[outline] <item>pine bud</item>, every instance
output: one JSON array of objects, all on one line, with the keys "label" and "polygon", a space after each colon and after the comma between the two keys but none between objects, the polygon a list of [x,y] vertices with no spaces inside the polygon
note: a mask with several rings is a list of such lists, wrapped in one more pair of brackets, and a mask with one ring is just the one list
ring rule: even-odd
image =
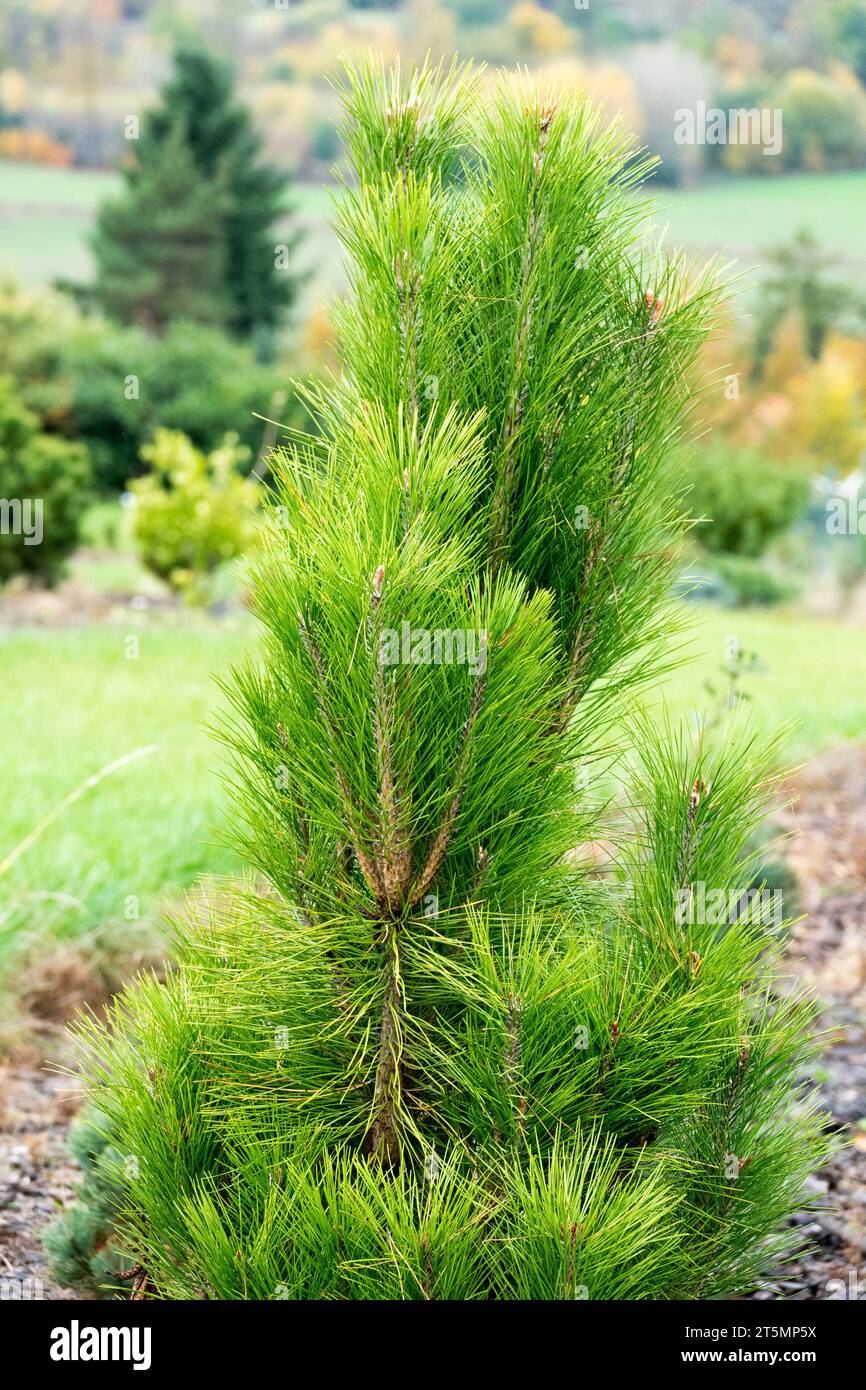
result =
[{"label": "pine bud", "polygon": [[646,332],[646,337],[651,337],[656,330],[664,307],[665,301],[663,297],[659,296],[657,297],[653,291],[648,289],[645,293],[644,299],[646,307],[650,314],[650,320]]}]

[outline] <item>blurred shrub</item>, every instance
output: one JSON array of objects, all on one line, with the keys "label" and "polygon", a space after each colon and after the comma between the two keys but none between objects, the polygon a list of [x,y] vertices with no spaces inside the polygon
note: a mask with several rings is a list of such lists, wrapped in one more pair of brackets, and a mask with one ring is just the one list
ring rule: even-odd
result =
[{"label": "blurred shrub", "polygon": [[866,445],[866,422],[863,415],[866,398],[866,342],[833,334],[827,339],[818,362],[809,364],[784,384],[784,394],[777,409],[772,409],[772,400],[757,408],[757,423],[765,449],[783,458],[811,457],[822,466],[837,469],[844,474],[856,466]]},{"label": "blurred shrub", "polygon": [[21,289],[11,282],[0,284],[0,374],[15,378],[26,406],[38,415],[44,427],[50,430],[64,430],[68,419],[70,402],[70,382],[60,375],[60,362],[64,344],[77,329],[80,317],[72,300],[54,291],[37,292]]},{"label": "blurred shrub", "polygon": [[74,1120],[69,1133],[69,1148],[82,1174],[75,1204],[60,1213],[45,1232],[44,1243],[54,1277],[63,1288],[75,1288],[91,1299],[112,1297],[104,1285],[117,1285],[119,1275],[128,1262],[119,1252],[113,1238],[113,1224],[123,1186],[124,1159],[109,1140],[106,1119],[89,1106]]},{"label": "blurred shrub", "polygon": [[17,574],[33,575],[51,584],[59,577],[63,562],[77,542],[79,520],[89,500],[90,466],[85,447],[39,432],[37,416],[25,408],[10,378],[0,378],[0,583]]},{"label": "blurred shrub", "polygon": [[162,339],[153,339],[141,328],[116,326],[95,315],[82,316],[67,297],[57,294],[30,294],[7,287],[0,291],[0,372],[16,377],[25,405],[35,411],[48,431],[83,440],[90,450],[96,486],[103,492],[119,491],[142,470],[141,449],[159,426],[184,431],[199,448],[210,450],[232,429],[255,455],[259,450],[266,426],[255,415],[272,416],[277,396],[280,422],[299,424],[302,411],[286,394],[285,372],[256,361],[251,350],[213,329],[189,323],[175,322]]},{"label": "blurred shrub", "polygon": [[781,158],[784,168],[801,168],[812,171],[859,166],[866,155],[866,95],[856,76],[838,63],[830,73],[824,74],[801,68],[788,73],[774,93],[773,105],[784,110],[784,138]]},{"label": "blurred shrub", "polygon": [[557,15],[530,0],[521,0],[509,11],[508,22],[516,36],[521,52],[528,52],[540,56],[549,56],[567,51],[574,43],[574,35]]},{"label": "blurred shrub", "polygon": [[82,545],[105,551],[118,551],[129,548],[130,540],[127,534],[129,528],[125,523],[125,509],[118,500],[96,500],[88,507],[81,520],[79,527],[79,537]]},{"label": "blurred shrub", "polygon": [[105,331],[105,326],[91,321],[71,346],[64,363],[75,384],[72,412],[76,430],[92,443],[97,480],[103,488],[120,489],[137,471],[142,445],[158,426],[185,432],[201,449],[214,448],[225,433],[235,431],[244,446],[256,453],[265,428],[256,415],[270,416],[273,398],[285,390],[280,371],[256,362],[250,350],[234,343],[215,330],[187,323],[175,323],[161,340],[153,340],[137,329]]},{"label": "blurred shrub", "polygon": [[824,22],[828,29],[833,47],[841,59],[850,64],[862,82],[866,82],[866,5],[863,0],[833,0],[825,7]]},{"label": "blurred shrub", "polygon": [[207,455],[195,447],[188,437],[176,430],[158,429],[153,443],[142,448],[142,457],[152,465],[152,472],[131,485],[136,502],[132,529],[144,565],[192,602],[201,601],[205,591],[204,580],[223,563],[235,558],[252,546],[256,536],[255,514],[259,498],[258,484],[237,474],[237,465],[249,458],[249,451],[230,433],[218,448]]},{"label": "blurred shrub", "polygon": [[757,305],[754,356],[756,369],[760,371],[772,349],[780,325],[793,314],[797,315],[803,329],[805,351],[813,361],[819,358],[828,334],[851,300],[850,289],[831,275],[833,260],[810,231],[804,228],[797,233],[790,243],[774,248],[767,257],[767,271],[762,281]]},{"label": "blurred shrub", "polygon": [[687,506],[694,517],[707,519],[698,521],[696,532],[698,540],[708,551],[755,558],[762,554],[769,541],[792,525],[804,511],[809,497],[809,481],[804,469],[764,457],[758,450],[733,447],[722,439],[697,449],[687,464]]},{"label": "blurred shrub", "polygon": [[783,132],[782,147],[778,157],[766,158],[760,144],[728,144],[722,147],[721,159],[732,172],[774,173],[792,170],[819,171],[859,167],[866,156],[866,94],[853,71],[835,63],[831,72],[825,74],[809,68],[792,69],[771,89],[760,94],[749,93],[750,100],[729,100],[730,93],[719,99],[719,105],[777,109],[783,111]]},{"label": "blurred shrub", "polygon": [[752,370],[750,374],[750,384],[757,390],[765,393],[784,392],[793,379],[809,371],[813,360],[808,352],[806,327],[796,306],[792,306],[790,311],[781,321],[773,334],[772,345],[764,360],[759,364],[754,359],[757,354],[757,335],[750,343],[753,353]]},{"label": "blurred shrub", "polygon": [[705,594],[721,603],[734,607],[772,606],[796,597],[798,590],[797,585],[774,574],[759,561],[740,554],[719,555],[712,556],[709,592]]},{"label": "blurred shrub", "polygon": [[[694,424],[723,434],[729,445],[749,449],[792,466],[799,473],[807,462],[811,472],[830,472],[843,477],[859,465],[866,449],[866,338],[830,331],[815,362],[806,350],[806,333],[801,316],[794,311],[784,319],[774,334],[773,346],[760,372],[750,368],[748,353],[751,346],[733,324],[723,325],[702,353],[700,380],[708,384],[696,403]],[[744,364],[738,373],[730,373],[732,361]],[[699,509],[694,501],[689,503],[692,513]]]}]

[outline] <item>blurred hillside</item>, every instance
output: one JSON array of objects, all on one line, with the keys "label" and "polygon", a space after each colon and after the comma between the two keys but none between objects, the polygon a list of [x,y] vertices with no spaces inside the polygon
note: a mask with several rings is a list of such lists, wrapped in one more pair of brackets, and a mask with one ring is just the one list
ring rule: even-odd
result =
[{"label": "blurred hillside", "polygon": [[[0,274],[32,287],[90,280],[94,269],[88,240],[97,207],[117,187],[114,174],[134,157],[137,125],[170,72],[174,45],[193,36],[235,66],[239,96],[252,111],[267,160],[295,182],[292,197],[303,238],[295,266],[306,275],[298,321],[307,322],[321,299],[342,288],[338,246],[327,225],[328,189],[341,160],[332,77],[341,56],[375,51],[385,58],[462,55],[495,66],[525,64],[551,81],[584,87],[658,156],[656,231],[696,254],[718,252],[747,268],[760,264],[767,249],[806,228],[833,257],[839,273],[862,274],[861,229],[866,200],[866,0],[837,0],[817,6],[798,0],[757,0],[748,6],[725,0],[656,0],[640,5],[617,0],[595,6],[587,0],[307,0],[213,0],[5,0],[0,22]],[[778,158],[768,158],[760,144],[678,142],[677,112],[701,108],[756,108],[784,111],[784,138]]]},{"label": "blurred hillside", "polygon": [[[145,109],[168,73],[172,46],[193,34],[236,65],[242,95],[255,109],[270,158],[302,179],[321,178],[340,154],[333,123],[335,102],[327,80],[340,55],[376,51],[388,62],[399,54],[414,58],[458,54],[496,66],[522,64],[591,90],[663,159],[664,181],[689,184],[717,171],[773,177],[783,172],[863,167],[866,160],[866,9],[862,0],[833,0],[816,6],[805,0],[755,0],[748,5],[726,0],[608,0],[603,5],[584,0],[348,0],[211,0],[5,0],[0,19],[0,157],[91,168],[115,167],[125,157],[125,121]],[[674,113],[699,101],[720,107],[784,107],[786,132],[781,158],[767,160],[756,146],[677,142]]]}]

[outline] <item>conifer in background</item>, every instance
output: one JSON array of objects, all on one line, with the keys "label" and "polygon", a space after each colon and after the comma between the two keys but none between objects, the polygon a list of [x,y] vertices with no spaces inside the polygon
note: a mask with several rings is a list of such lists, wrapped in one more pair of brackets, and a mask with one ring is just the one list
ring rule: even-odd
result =
[{"label": "conifer in background", "polygon": [[208,183],[198,175],[182,128],[176,127],[129,181],[125,196],[102,205],[92,241],[97,264],[95,295],[105,311],[118,320],[135,324],[161,335],[174,320],[185,319],[225,329],[232,311],[226,287],[227,263],[223,223],[228,204],[220,183]]},{"label": "conifer in background", "polygon": [[[342,93],[356,178],[345,186],[337,224],[349,257],[350,291],[340,316],[344,372],[310,397],[322,430],[281,455],[279,492],[254,592],[264,631],[261,659],[237,669],[227,685],[234,712],[222,733],[233,759],[239,838],[256,875],[202,922],[180,927],[179,966],[165,984],[146,978],[117,1005],[109,1024],[82,1027],[86,1064],[109,1150],[120,1154],[112,1240],[138,1291],[164,1298],[623,1299],[713,1297],[749,1289],[797,1240],[785,1224],[823,1150],[821,1126],[799,1084],[811,1053],[809,1008],[775,985],[776,905],[745,892],[754,869],[744,850],[771,783],[775,754],[742,732],[720,747],[625,719],[627,698],[671,659],[676,640],[668,598],[681,519],[664,480],[667,455],[683,427],[693,360],[711,319],[715,291],[678,262],[641,264],[637,186],[649,166],[581,100],[510,85],[495,97],[469,69],[349,69]],[[598,789],[609,762],[632,772],[631,829],[601,818]],[[615,871],[600,876],[586,846],[615,835]],[[724,911],[706,912],[707,894],[721,895]]]},{"label": "conifer in background", "polygon": [[[171,318],[185,316],[226,326],[235,335],[253,338],[264,352],[296,298],[299,277],[283,264],[297,246],[297,233],[286,238],[276,225],[287,213],[287,177],[261,160],[261,145],[248,109],[235,99],[231,69],[201,47],[181,47],[175,54],[173,75],[160,92],[160,104],[144,114],[139,140],[130,142],[133,158],[125,173],[126,187],[120,199],[107,205],[98,221],[94,245],[98,268],[97,297],[105,309],[121,319],[148,320],[160,331]],[[179,281],[191,285],[187,299],[177,293]],[[287,248],[280,258],[275,251],[278,244]]]}]

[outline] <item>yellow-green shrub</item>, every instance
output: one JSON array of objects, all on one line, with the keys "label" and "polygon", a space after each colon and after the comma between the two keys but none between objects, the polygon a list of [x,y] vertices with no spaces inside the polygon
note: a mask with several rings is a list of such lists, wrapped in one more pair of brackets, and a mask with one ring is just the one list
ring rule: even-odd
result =
[{"label": "yellow-green shrub", "polygon": [[223,563],[245,553],[255,542],[259,484],[237,473],[237,465],[249,459],[249,450],[228,433],[219,447],[205,455],[181,432],[158,428],[152,444],[141,447],[141,456],[152,465],[152,472],[131,484],[135,500],[133,531],[144,563],[152,572],[193,601],[201,600],[205,578]]}]

